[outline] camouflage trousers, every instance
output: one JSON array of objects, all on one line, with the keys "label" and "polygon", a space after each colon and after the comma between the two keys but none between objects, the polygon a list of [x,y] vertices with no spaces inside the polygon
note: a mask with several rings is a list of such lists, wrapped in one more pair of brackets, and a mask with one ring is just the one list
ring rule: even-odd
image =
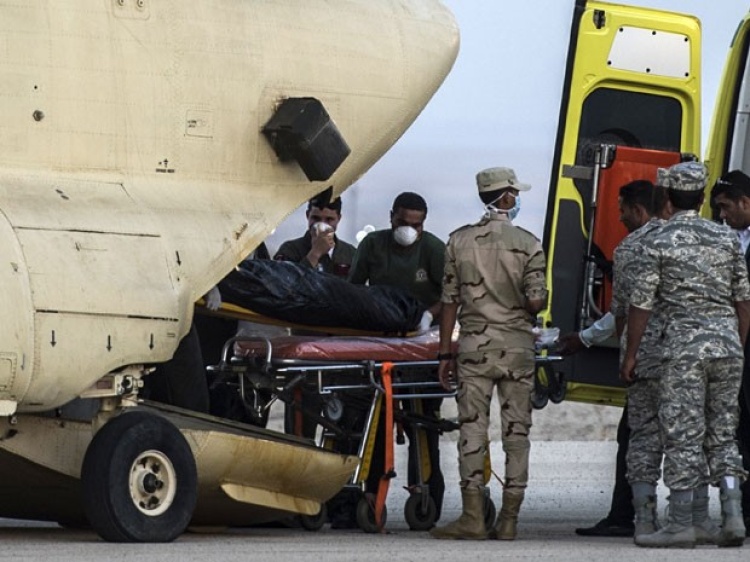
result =
[{"label": "camouflage trousers", "polygon": [[645,378],[637,379],[628,389],[628,424],[630,428],[630,435],[626,457],[627,467],[627,479],[630,484],[637,482],[647,482],[655,485],[661,477],[662,451],[662,445],[659,418],[659,404],[660,378]]},{"label": "camouflage trousers", "polygon": [[528,438],[531,425],[531,396],[535,364],[534,352],[530,349],[510,349],[460,354],[458,361],[458,374],[459,382],[457,396],[460,430],[460,436],[458,444],[459,466],[462,487],[480,487],[485,485],[485,459],[489,438],[488,434],[490,407],[493,390],[496,386],[500,405],[502,443],[505,454],[505,491],[522,493],[527,485],[530,442]]},{"label": "camouflage trousers", "polygon": [[709,482],[716,486],[723,475],[738,476],[744,480],[745,474],[735,438],[739,416],[738,397],[743,365],[743,358],[697,358],[693,356],[670,359],[661,378],[659,416],[663,439],[664,453],[664,482],[671,490],[688,490]]}]

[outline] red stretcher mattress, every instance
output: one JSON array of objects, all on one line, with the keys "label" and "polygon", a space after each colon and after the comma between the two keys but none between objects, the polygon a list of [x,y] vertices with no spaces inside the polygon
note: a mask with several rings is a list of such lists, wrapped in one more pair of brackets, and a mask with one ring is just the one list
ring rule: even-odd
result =
[{"label": "red stretcher mattress", "polygon": [[[391,361],[397,362],[416,361],[435,361],[438,352],[439,340],[437,329],[424,334],[411,337],[375,337],[359,336],[355,337],[341,336],[279,336],[271,339],[272,351],[272,360],[291,359],[310,361],[365,361],[369,360],[378,362]],[[264,343],[256,341],[238,341],[235,345],[235,354],[242,357],[253,356],[263,356],[266,352],[266,347]],[[454,352],[456,346],[454,341]]]}]

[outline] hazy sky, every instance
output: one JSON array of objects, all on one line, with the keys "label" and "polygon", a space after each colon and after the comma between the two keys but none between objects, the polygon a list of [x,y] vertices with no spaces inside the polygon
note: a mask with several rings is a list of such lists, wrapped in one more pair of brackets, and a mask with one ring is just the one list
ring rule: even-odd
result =
[{"label": "hazy sky", "polygon": [[[378,228],[388,228],[388,212],[394,197],[405,189],[423,194],[429,206],[426,228],[444,240],[452,230],[479,219],[483,208],[477,197],[474,179],[477,170],[492,166],[513,166],[521,182],[532,183],[533,189],[523,195],[521,212],[515,222],[541,237],[543,228],[574,0],[541,0],[522,2],[507,0],[443,0],[454,12],[461,30],[461,48],[456,64],[440,90],[407,133],[360,181],[343,195],[344,211],[338,234],[353,244],[356,232],[368,223]],[[622,0],[623,4],[640,5],[698,15],[703,31],[703,139],[707,138],[716,90],[733,33],[750,6],[747,0]],[[283,223],[268,241],[271,252],[286,238],[301,236],[305,227],[304,212],[298,211]]]}]

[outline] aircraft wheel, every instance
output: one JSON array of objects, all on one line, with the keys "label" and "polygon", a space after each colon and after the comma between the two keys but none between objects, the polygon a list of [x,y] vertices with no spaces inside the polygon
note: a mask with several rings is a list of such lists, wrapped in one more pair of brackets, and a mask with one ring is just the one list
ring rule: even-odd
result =
[{"label": "aircraft wheel", "polygon": [[[365,498],[361,498],[357,504],[356,519],[358,525],[365,533],[376,533],[380,531],[375,518],[374,504],[372,504]],[[387,508],[384,504],[382,517],[384,526],[387,520]]]},{"label": "aircraft wheel", "polygon": [[322,504],[319,512],[315,515],[307,515],[303,514],[298,517],[303,528],[309,531],[318,531],[324,526],[328,519],[327,510],[325,504]]},{"label": "aircraft wheel", "polygon": [[423,505],[423,497],[422,493],[411,493],[405,504],[404,511],[405,519],[411,530],[420,531],[428,530],[434,527],[437,516],[437,507],[433,498],[428,495],[426,499],[426,504]]},{"label": "aircraft wheel", "polygon": [[194,458],[186,439],[175,426],[160,416],[144,412],[129,412],[120,415],[105,424],[94,437],[85,454],[81,475],[84,511],[91,526],[103,539],[113,542],[170,542],[184,532],[193,515],[197,497],[197,472]]},{"label": "aircraft wheel", "polygon": [[484,500],[484,514],[485,528],[488,530],[492,528],[495,522],[496,516],[496,507],[492,499],[487,495]]}]

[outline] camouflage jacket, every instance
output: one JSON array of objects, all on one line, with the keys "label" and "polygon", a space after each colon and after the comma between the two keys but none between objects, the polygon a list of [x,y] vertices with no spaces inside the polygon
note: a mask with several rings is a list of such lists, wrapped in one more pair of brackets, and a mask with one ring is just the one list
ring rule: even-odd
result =
[{"label": "camouflage jacket", "polygon": [[[654,236],[665,223],[663,219],[654,218],[628,235],[617,247],[614,252],[614,263],[613,274],[614,278],[611,311],[614,316],[622,318],[627,316],[634,284],[641,272],[644,247],[649,246]],[[653,309],[640,345],[638,353],[638,377],[644,377],[649,375],[648,371],[661,364],[663,353],[663,318],[658,304]],[[627,336],[627,326],[620,342],[620,360],[624,358]]]},{"label": "camouflage jacket", "polygon": [[735,302],[750,300],[750,286],[746,267],[737,236],[726,226],[701,218],[696,211],[679,211],[653,237],[650,244],[643,245],[642,268],[634,283],[630,304],[643,309],[652,310],[658,305],[664,320],[664,352],[668,358],[685,357],[743,357],[743,350],[740,344]]},{"label": "camouflage jacket", "polygon": [[513,225],[504,214],[492,213],[475,224],[463,227],[452,233],[447,246],[442,302],[461,304],[458,318],[460,326],[459,352],[467,352],[514,348],[533,348],[532,317],[525,309],[525,299],[545,299],[547,295],[545,276],[545,258],[540,242],[530,233]]}]

